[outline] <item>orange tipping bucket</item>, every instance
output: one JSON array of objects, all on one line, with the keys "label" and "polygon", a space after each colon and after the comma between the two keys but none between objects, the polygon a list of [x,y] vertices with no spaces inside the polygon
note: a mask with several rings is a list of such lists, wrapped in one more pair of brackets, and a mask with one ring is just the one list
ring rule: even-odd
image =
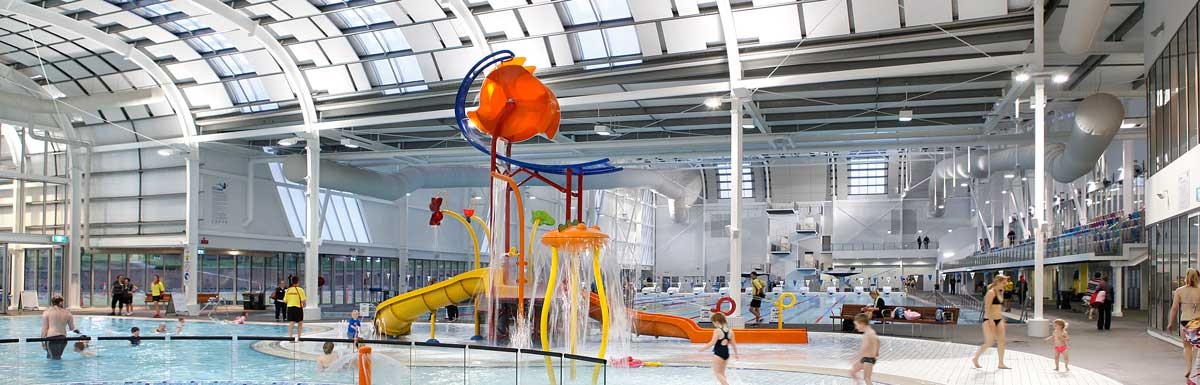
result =
[{"label": "orange tipping bucket", "polygon": [[526,58],[517,57],[501,64],[487,75],[482,85],[479,96],[479,107],[474,111],[467,112],[468,117],[477,129],[495,138],[502,138],[511,143],[523,142],[539,134],[551,139],[557,134],[561,116],[559,104],[553,92],[534,76],[534,67],[523,66]]},{"label": "orange tipping bucket", "polygon": [[568,252],[579,252],[602,246],[607,243],[609,236],[600,231],[598,226],[587,227],[583,223],[578,225],[568,226],[561,230],[550,231],[542,237],[541,242],[545,245]]}]

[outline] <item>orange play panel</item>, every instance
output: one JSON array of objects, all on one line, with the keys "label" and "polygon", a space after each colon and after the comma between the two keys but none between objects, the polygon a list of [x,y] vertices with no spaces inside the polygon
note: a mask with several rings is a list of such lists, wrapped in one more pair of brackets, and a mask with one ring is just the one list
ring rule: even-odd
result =
[{"label": "orange play panel", "polygon": [[[677,316],[653,313],[646,313],[629,309],[627,311],[633,315],[633,331],[640,335],[681,338],[686,339],[694,343],[706,343],[712,338],[713,328],[702,328],[695,322],[690,319]],[[740,343],[807,344],[808,340],[806,329],[735,329],[735,340]],[[598,319],[600,313],[598,296],[594,293],[590,293],[589,300],[590,304],[589,315],[594,319]]]}]

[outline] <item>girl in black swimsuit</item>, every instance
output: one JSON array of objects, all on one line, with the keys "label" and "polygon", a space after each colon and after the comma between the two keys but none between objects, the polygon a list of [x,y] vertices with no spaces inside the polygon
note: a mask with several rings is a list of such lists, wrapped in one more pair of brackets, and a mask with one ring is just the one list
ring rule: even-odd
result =
[{"label": "girl in black swimsuit", "polygon": [[720,384],[724,385],[728,385],[725,373],[725,369],[729,358],[731,347],[734,354],[737,355],[738,351],[732,331],[728,327],[726,319],[724,315],[720,313],[713,313],[711,318],[714,328],[713,338],[699,351],[706,351],[711,347],[714,355],[713,362],[713,369],[714,375]]},{"label": "girl in black swimsuit", "polygon": [[1006,343],[1006,324],[1002,313],[1003,303],[1003,293],[1009,277],[999,274],[994,277],[985,295],[984,301],[985,305],[984,314],[985,320],[982,325],[984,340],[971,361],[975,368],[982,368],[978,361],[980,356],[995,343],[997,348],[998,364],[998,369],[1010,369],[1004,363]]}]

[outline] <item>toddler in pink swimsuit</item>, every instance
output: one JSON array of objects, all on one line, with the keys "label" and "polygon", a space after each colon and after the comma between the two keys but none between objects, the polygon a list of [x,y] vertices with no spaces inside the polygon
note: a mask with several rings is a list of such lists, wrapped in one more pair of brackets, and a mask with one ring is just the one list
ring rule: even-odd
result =
[{"label": "toddler in pink swimsuit", "polygon": [[1047,341],[1053,339],[1055,354],[1055,371],[1059,371],[1059,360],[1061,355],[1066,372],[1069,372],[1069,357],[1067,351],[1070,337],[1067,331],[1068,323],[1062,319],[1056,319],[1053,321],[1054,331],[1051,336],[1044,339]]}]

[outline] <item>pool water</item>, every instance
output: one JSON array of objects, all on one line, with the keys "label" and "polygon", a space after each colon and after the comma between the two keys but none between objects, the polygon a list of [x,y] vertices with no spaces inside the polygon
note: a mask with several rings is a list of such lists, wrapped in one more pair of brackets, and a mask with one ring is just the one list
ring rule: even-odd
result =
[{"label": "pool water", "polygon": [[[315,384],[356,384],[354,368],[332,373],[318,373],[311,355],[300,351],[316,351],[316,342],[305,342],[302,349],[290,343],[260,341],[143,340],[140,346],[131,346],[127,340],[96,341],[88,348],[97,355],[89,358],[73,352],[70,344],[60,361],[47,360],[40,343],[0,343],[0,377],[21,384],[178,384],[201,385],[300,383]],[[516,384],[519,376],[521,385],[550,385],[541,356],[523,354],[519,361],[510,353],[437,347],[422,347],[377,345],[373,361],[376,384],[456,385],[461,384]],[[709,368],[685,367],[632,368],[604,368],[604,383],[623,385],[662,383],[715,384]],[[787,383],[829,385],[851,383],[848,378],[807,373],[732,368],[729,372],[733,384]],[[242,336],[286,336],[286,326],[266,324],[240,325],[214,322],[188,321],[181,335]],[[80,331],[89,336],[128,336],[130,327],[141,327],[143,337],[158,335],[150,331],[161,321],[82,316],[75,318]],[[31,338],[39,335],[41,318],[37,316],[0,317],[0,332],[4,338]],[[591,372],[598,369],[590,363],[577,362],[575,379],[570,377],[569,363],[554,357],[557,385],[591,384]],[[173,331],[177,321],[166,321],[169,330]],[[339,343],[339,352],[349,348]],[[464,362],[469,362],[471,368],[464,368]]]}]

